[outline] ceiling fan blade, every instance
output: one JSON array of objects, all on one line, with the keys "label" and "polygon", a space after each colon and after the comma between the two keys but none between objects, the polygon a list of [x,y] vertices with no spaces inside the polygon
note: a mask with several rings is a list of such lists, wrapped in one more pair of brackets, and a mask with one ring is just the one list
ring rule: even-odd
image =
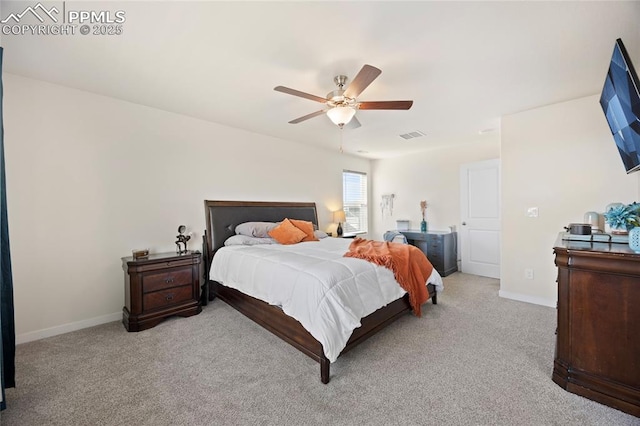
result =
[{"label": "ceiling fan blade", "polygon": [[369,101],[359,102],[359,109],[364,110],[407,110],[411,108],[413,101],[411,100],[406,100],[404,101]]},{"label": "ceiling fan blade", "polygon": [[344,94],[344,96],[351,98],[357,98],[360,94],[365,89],[383,72],[379,69],[370,65],[365,64],[356,76],[349,85]]},{"label": "ceiling fan blade", "polygon": [[289,124],[296,124],[301,122],[315,117],[323,114],[328,110],[321,110],[313,113],[309,114],[306,115],[293,120],[289,121]]},{"label": "ceiling fan blade", "polygon": [[355,129],[361,127],[361,124],[358,119],[354,116],[350,121],[350,122],[345,125],[344,124],[344,128],[349,129]]},{"label": "ceiling fan blade", "polygon": [[282,86],[278,86],[273,89],[276,91],[308,99],[318,102],[325,103],[328,101],[324,98],[303,92],[293,89]]}]

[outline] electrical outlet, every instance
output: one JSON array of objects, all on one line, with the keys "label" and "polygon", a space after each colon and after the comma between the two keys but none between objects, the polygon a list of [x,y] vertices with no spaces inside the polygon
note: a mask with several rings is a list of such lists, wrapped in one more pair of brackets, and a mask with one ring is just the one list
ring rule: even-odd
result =
[{"label": "electrical outlet", "polygon": [[534,270],[532,269],[525,269],[524,273],[525,275],[525,279],[533,280],[534,278]]},{"label": "electrical outlet", "polygon": [[526,216],[529,217],[538,217],[538,212],[539,214],[538,207],[531,207],[527,209]]}]

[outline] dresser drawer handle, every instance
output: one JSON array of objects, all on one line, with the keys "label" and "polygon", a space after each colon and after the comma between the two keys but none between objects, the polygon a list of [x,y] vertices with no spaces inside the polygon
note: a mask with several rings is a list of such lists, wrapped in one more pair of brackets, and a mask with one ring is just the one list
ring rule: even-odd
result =
[{"label": "dresser drawer handle", "polygon": [[170,283],[174,282],[174,278],[172,277],[168,277],[170,278],[165,279],[165,283]]},{"label": "dresser drawer handle", "polygon": [[167,301],[171,301],[173,299],[174,295],[175,294],[168,294],[167,296],[166,294],[166,299]]}]

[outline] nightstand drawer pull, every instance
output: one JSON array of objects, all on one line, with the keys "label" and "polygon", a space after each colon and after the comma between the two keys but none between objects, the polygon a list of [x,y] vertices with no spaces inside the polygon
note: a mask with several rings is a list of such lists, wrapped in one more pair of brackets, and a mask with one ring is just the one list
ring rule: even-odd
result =
[{"label": "nightstand drawer pull", "polygon": [[169,301],[171,301],[173,299],[174,295],[172,292],[171,294],[167,294],[166,296],[166,300]]},{"label": "nightstand drawer pull", "polygon": [[167,277],[164,281],[166,282],[164,283],[172,283],[174,282],[174,278],[172,277],[168,278]]}]

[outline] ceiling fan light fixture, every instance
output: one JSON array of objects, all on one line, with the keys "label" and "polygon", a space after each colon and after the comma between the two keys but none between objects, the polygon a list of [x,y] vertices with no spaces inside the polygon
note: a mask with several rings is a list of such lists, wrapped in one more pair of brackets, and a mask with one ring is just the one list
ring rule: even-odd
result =
[{"label": "ceiling fan light fixture", "polygon": [[354,108],[350,106],[336,106],[328,110],[326,114],[334,124],[338,126],[342,126],[350,122],[356,112]]}]

